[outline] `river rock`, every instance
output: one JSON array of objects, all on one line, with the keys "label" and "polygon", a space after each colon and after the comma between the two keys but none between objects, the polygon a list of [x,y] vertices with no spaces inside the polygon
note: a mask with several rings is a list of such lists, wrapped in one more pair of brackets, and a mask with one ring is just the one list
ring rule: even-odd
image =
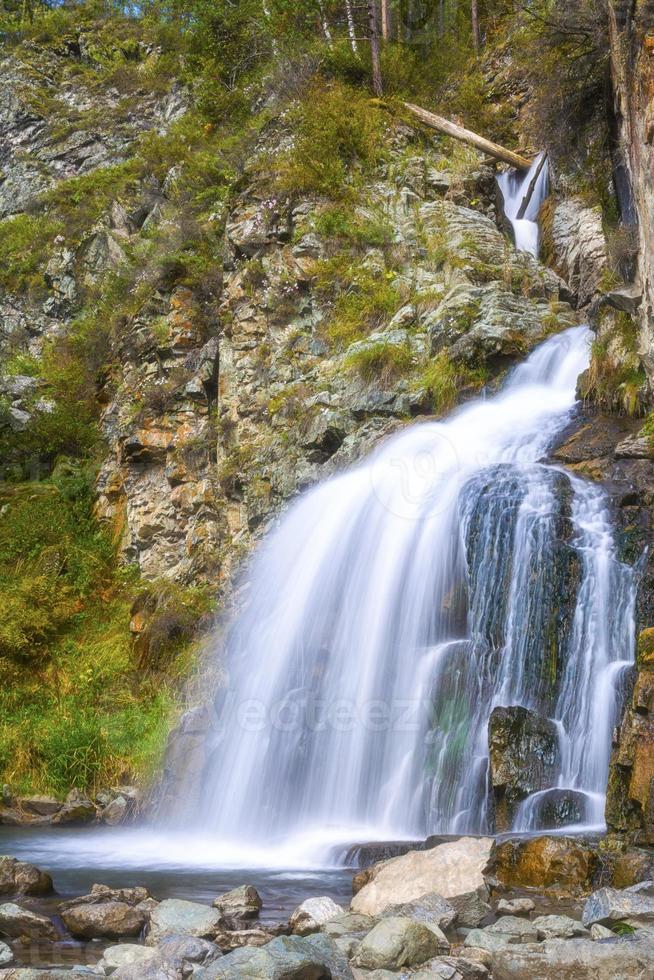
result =
[{"label": "river rock", "polygon": [[224,956],[216,962],[201,968],[194,973],[193,980],[242,980],[246,977],[250,980],[324,980],[352,980],[353,975],[346,958],[330,938],[321,934],[304,937],[278,937],[262,948],[245,947]]},{"label": "river rock", "polygon": [[277,933],[261,928],[224,928],[218,925],[213,940],[223,953],[245,946],[264,946],[273,939]]},{"label": "river rock", "polygon": [[377,920],[367,915],[351,913],[347,913],[329,920],[320,927],[320,931],[336,940],[341,937],[353,935],[358,935],[362,936],[369,932],[374,926]]},{"label": "river rock", "polygon": [[588,937],[589,933],[582,923],[567,916],[551,914],[535,917],[532,921],[532,926],[536,928],[540,940],[559,938]]},{"label": "river rock", "polygon": [[24,937],[37,940],[54,940],[58,937],[53,923],[47,918],[22,908],[12,903],[0,905],[0,935],[10,938],[19,938]]},{"label": "river rock", "polygon": [[590,926],[590,938],[596,941],[609,938],[614,938],[615,934],[611,930],[597,923]]},{"label": "river rock", "polygon": [[297,935],[305,936],[318,931],[323,924],[331,920],[342,916],[344,912],[343,908],[335,903],[331,898],[322,896],[308,899],[295,909],[291,916],[289,924],[292,932]]},{"label": "river rock", "polygon": [[472,929],[467,935],[464,942],[464,946],[486,949],[492,952],[505,944],[532,943],[538,941],[538,930],[528,919],[512,916],[504,916],[491,925],[481,929]]},{"label": "river rock", "polygon": [[138,936],[148,921],[148,913],[137,906],[132,906],[120,901],[109,901],[96,904],[82,905],[71,908],[62,913],[63,922],[70,933],[78,939],[115,938]]},{"label": "river rock", "polygon": [[489,894],[487,886],[481,886],[474,891],[455,896],[450,896],[448,901],[457,914],[456,925],[470,928],[475,928],[482,924],[492,911],[491,907],[486,900]]},{"label": "river rock", "polygon": [[563,896],[575,896],[590,890],[594,873],[598,864],[597,852],[578,838],[559,836],[543,836],[529,839],[514,839],[498,842],[493,849],[489,870],[506,888],[533,888]]},{"label": "river rock", "polygon": [[119,795],[106,805],[102,812],[102,819],[103,823],[112,826],[123,824],[128,818],[130,811],[130,805],[128,800],[124,796]]},{"label": "river rock", "polygon": [[20,809],[34,815],[48,817],[52,816],[62,808],[63,804],[54,798],[49,796],[37,796],[19,797],[17,801]]},{"label": "river rock", "polygon": [[60,810],[53,816],[51,822],[56,825],[66,825],[85,824],[94,821],[97,816],[97,811],[95,806],[91,800],[79,791],[74,789],[68,794],[64,803]]},{"label": "river rock", "polygon": [[79,969],[75,967],[71,970],[65,969],[58,969],[44,970],[29,968],[11,968],[0,971],[1,980],[76,980],[76,978],[89,977],[89,970],[85,967]]},{"label": "river rock", "polygon": [[449,901],[436,894],[427,894],[411,902],[401,905],[391,906],[384,911],[383,916],[404,917],[430,925],[435,925],[442,929],[446,929],[453,924],[457,917],[457,911]]},{"label": "river rock", "polygon": [[256,918],[263,905],[261,898],[255,888],[250,885],[244,885],[219,896],[213,901],[213,907],[219,909],[227,918],[240,920]]},{"label": "river rock", "polygon": [[53,884],[51,876],[31,864],[20,861],[13,857],[3,856],[0,859],[0,894],[46,895],[52,892]]},{"label": "river rock", "polygon": [[213,943],[192,936],[168,936],[162,940],[158,947],[136,947],[145,950],[149,950],[152,954],[148,959],[138,958],[133,962],[123,965],[113,973],[114,980],[180,980],[192,975],[196,968],[213,962],[222,955],[220,949]]},{"label": "river rock", "polygon": [[14,959],[14,955],[12,949],[6,944],[0,941],[0,967],[4,967],[11,963]]},{"label": "river rock", "polygon": [[427,851],[414,851],[402,856],[386,861],[372,869],[372,878],[354,897],[351,904],[352,911],[372,915],[378,915],[391,905],[404,904],[429,893],[435,893],[449,900],[456,896],[486,889],[483,873],[489,859],[493,842],[491,838],[465,838],[445,843]]},{"label": "river rock", "polygon": [[635,891],[631,888],[622,890],[611,888],[602,888],[594,892],[588,899],[584,907],[582,918],[583,924],[587,926],[597,923],[605,925],[623,921],[635,926],[642,924],[654,922],[654,895],[648,895],[645,888],[639,890],[637,885]]},{"label": "river rock", "polygon": [[411,972],[411,980],[451,980],[483,980],[488,977],[488,970],[482,963],[473,961],[463,957],[444,956],[431,960],[415,971]]},{"label": "river rock", "polygon": [[597,942],[588,939],[548,940],[542,943],[519,946],[508,946],[493,953],[492,962],[492,980],[642,980],[654,976],[654,943],[649,939],[636,935],[627,937]]},{"label": "river rock", "polygon": [[157,949],[140,945],[125,943],[105,948],[102,959],[96,964],[107,975],[113,974],[119,968],[137,965],[141,966],[147,963],[160,954]]},{"label": "river rock", "polygon": [[389,917],[379,922],[363,940],[353,961],[354,965],[368,970],[385,969],[395,970],[419,965],[441,953],[449,951],[449,944],[445,936],[436,926],[430,926],[401,917]]},{"label": "river rock", "polygon": [[146,945],[155,945],[165,937],[173,935],[177,936],[181,935],[194,936],[199,938],[212,939],[222,922],[222,914],[217,910],[202,904],[176,899],[165,899],[151,913],[148,934],[146,940]]},{"label": "river rock", "polygon": [[499,915],[511,915],[516,916],[523,915],[527,915],[535,909],[535,904],[532,899],[524,897],[509,900],[505,899],[501,899],[497,904],[496,910]]},{"label": "river rock", "polygon": [[530,794],[550,787],[555,780],[560,763],[559,741],[556,725],[549,719],[521,706],[496,707],[491,714],[488,727],[490,776],[494,799],[496,831],[505,831],[511,828],[518,804]]}]

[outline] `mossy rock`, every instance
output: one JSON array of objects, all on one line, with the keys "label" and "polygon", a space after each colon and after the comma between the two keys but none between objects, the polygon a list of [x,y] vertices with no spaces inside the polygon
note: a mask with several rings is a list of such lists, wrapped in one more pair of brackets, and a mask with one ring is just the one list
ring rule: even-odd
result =
[{"label": "mossy rock", "polygon": [[648,627],[640,632],[637,645],[637,662],[640,669],[643,670],[654,671],[654,627]]}]

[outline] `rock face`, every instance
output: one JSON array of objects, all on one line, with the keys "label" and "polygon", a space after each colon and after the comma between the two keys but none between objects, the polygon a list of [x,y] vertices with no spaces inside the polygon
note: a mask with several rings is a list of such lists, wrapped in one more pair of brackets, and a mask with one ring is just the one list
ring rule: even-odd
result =
[{"label": "rock face", "polygon": [[462,838],[457,841],[445,843],[424,852],[412,852],[377,865],[369,882],[353,898],[351,905],[353,911],[376,916],[390,906],[408,902],[434,892],[447,899],[479,891],[487,892],[483,872],[489,860],[493,841],[489,838]]},{"label": "rock face", "polygon": [[12,857],[2,856],[0,860],[0,894],[46,895],[52,892],[53,884],[51,876],[28,863],[22,862]]},{"label": "rock face", "polygon": [[519,802],[530,794],[547,788],[553,784],[560,765],[560,757],[557,730],[553,722],[523,707],[495,707],[489,720],[489,751],[490,775],[494,801],[496,831],[505,831],[511,828]]},{"label": "rock face", "polygon": [[524,840],[510,840],[498,843],[494,848],[490,867],[495,876],[507,887],[528,887],[544,891],[552,891],[560,895],[577,895],[590,890],[598,860],[596,851],[574,838],[545,836]]},{"label": "rock face", "polygon": [[546,254],[556,270],[568,284],[579,306],[587,306],[598,289],[602,275],[607,267],[607,249],[602,223],[602,215],[600,207],[588,208],[580,200],[570,198],[565,200],[548,202],[544,210],[543,235],[543,246]]}]

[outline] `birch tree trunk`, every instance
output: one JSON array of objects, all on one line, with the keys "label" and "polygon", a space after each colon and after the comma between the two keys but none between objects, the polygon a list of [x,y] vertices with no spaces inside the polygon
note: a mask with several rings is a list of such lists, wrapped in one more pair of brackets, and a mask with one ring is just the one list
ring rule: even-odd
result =
[{"label": "birch tree trunk", "polygon": [[358,50],[355,26],[352,8],[350,0],[345,0],[345,5],[348,28],[348,33],[352,49],[355,55],[358,55]]},{"label": "birch tree trunk", "polygon": [[480,48],[480,36],[479,25],[478,4],[478,0],[471,0],[471,11],[472,31],[472,35],[474,50],[478,55]]},{"label": "birch tree trunk", "polygon": [[390,0],[381,0],[381,27],[382,37],[384,41],[388,41],[391,35],[392,31]]},{"label": "birch tree trunk", "polygon": [[333,39],[326,16],[326,15],[323,3],[319,1],[318,5],[320,13],[323,32],[326,40],[330,48],[334,40]]},{"label": "birch tree trunk", "polygon": [[380,58],[380,43],[379,20],[377,6],[377,0],[368,0],[368,6],[370,29],[370,36],[372,67],[373,90],[377,97],[382,97],[383,93],[383,89]]}]

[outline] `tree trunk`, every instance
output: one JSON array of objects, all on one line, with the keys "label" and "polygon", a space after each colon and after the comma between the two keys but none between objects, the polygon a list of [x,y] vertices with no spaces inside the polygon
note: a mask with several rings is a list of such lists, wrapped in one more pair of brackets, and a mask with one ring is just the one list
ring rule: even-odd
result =
[{"label": "tree trunk", "polygon": [[358,50],[354,18],[350,0],[345,0],[345,5],[348,29],[348,33],[352,49],[355,55],[358,55]]},{"label": "tree trunk", "polygon": [[377,0],[368,0],[372,69],[373,91],[377,97],[382,97],[383,91],[380,56],[380,43],[379,20],[377,6]]},{"label": "tree trunk", "polygon": [[422,122],[428,126],[461,141],[474,146],[481,151],[517,169],[529,169],[531,163],[528,159],[452,122],[412,104],[408,103],[403,103],[405,107]]},{"label": "tree trunk", "polygon": [[472,31],[472,35],[474,50],[478,55],[480,48],[480,34],[479,27],[478,4],[478,0],[471,0],[471,11]]},{"label": "tree trunk", "polygon": [[384,41],[388,41],[391,36],[392,32],[391,12],[390,5],[390,0],[381,0],[381,30]]},{"label": "tree trunk", "polygon": [[331,47],[333,40],[331,32],[326,16],[325,10],[322,2],[319,1],[319,5],[318,3],[321,19],[322,27],[325,39],[330,47]]}]

